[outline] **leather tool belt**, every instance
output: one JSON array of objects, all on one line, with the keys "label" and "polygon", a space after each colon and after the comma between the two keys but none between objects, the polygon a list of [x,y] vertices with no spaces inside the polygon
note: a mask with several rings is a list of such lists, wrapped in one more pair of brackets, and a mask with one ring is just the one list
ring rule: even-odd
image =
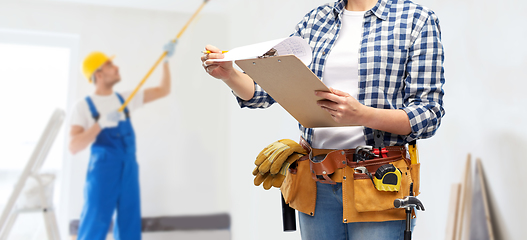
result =
[{"label": "leather tool belt", "polygon": [[[413,196],[419,195],[420,163],[412,164],[404,146],[399,146],[373,149],[372,147],[358,147],[354,149],[333,150],[329,149],[312,149],[305,140],[301,139],[299,143],[310,153],[292,164],[281,188],[285,202],[298,211],[313,216],[315,215],[317,188],[317,182],[333,184],[342,181],[343,212],[342,223],[357,222],[375,222],[407,219],[405,212],[395,208],[393,203],[395,199],[400,199],[412,192],[413,184]],[[391,164],[401,172],[400,191],[381,191],[377,189],[370,176],[378,170],[383,164]],[[375,157],[371,154],[375,154],[382,157]]]},{"label": "leather tool belt", "polygon": [[[342,169],[348,166],[352,168],[365,167],[370,172],[374,172],[382,165],[392,162],[396,159],[405,158],[407,150],[405,146],[390,146],[383,148],[381,158],[379,155],[375,156],[374,152],[382,152],[380,151],[374,151],[370,148],[366,147],[359,147],[356,149],[343,149],[339,150],[329,149],[313,149],[302,137],[300,140],[300,144],[309,154],[298,160],[300,161],[309,159],[313,179],[319,182],[329,184],[335,184],[342,181]],[[358,175],[359,178],[369,178],[365,173],[363,176]]]}]

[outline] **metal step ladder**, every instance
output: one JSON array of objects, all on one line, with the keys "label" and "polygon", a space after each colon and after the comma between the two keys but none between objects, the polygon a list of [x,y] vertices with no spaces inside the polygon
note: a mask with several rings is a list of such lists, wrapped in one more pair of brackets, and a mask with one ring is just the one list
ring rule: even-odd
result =
[{"label": "metal step ladder", "polygon": [[49,240],[60,240],[59,232],[56,218],[52,203],[53,188],[55,176],[52,174],[41,174],[40,170],[59,131],[65,118],[64,110],[56,109],[52,115],[31,156],[18,180],[8,201],[0,217],[0,240],[6,240],[19,214],[29,212],[42,212]]}]

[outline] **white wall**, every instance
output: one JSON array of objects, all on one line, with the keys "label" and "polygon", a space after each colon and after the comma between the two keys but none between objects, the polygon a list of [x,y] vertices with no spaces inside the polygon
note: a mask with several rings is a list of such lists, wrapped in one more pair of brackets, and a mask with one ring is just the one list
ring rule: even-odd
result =
[{"label": "white wall", "polygon": [[[149,216],[228,211],[232,214],[232,239],[300,239],[299,233],[282,233],[279,190],[265,191],[252,185],[253,160],[258,152],[269,143],[282,138],[298,139],[296,122],[277,105],[265,110],[240,109],[227,88],[220,82],[207,76],[200,66],[199,52],[208,42],[224,49],[287,36],[292,32],[294,26],[308,10],[330,0],[277,0],[257,1],[235,0],[215,0],[227,6],[223,12],[207,12],[191,27],[180,42],[175,57],[171,62],[174,84],[171,96],[134,113],[134,124],[138,137],[138,155],[141,166],[141,182],[144,214]],[[506,0],[498,2],[486,0],[441,1],[425,0],[419,2],[434,10],[440,18],[445,52],[446,86],[445,104],[446,114],[441,127],[432,139],[420,141],[422,169],[422,200],[427,210],[419,215],[418,225],[414,234],[414,239],[444,239],[451,183],[461,181],[462,167],[468,152],[482,159],[499,225],[500,239],[522,240],[521,228],[527,220],[527,209],[523,204],[527,199],[521,177],[526,166],[522,151],[527,143],[526,130],[522,124],[527,117],[523,105],[527,97],[522,91],[526,85],[521,70],[526,68],[526,51],[521,44],[527,36],[527,29],[520,24],[527,20],[523,13],[527,5],[521,1]],[[174,36],[191,14],[55,3],[0,0],[0,28],[46,31],[80,35],[79,55],[83,56],[92,50],[100,50],[117,55],[116,62],[121,68],[124,81],[117,86],[119,90],[133,88],[160,53],[161,46],[170,38]],[[69,209],[70,217],[79,215],[87,153],[66,160],[65,170],[72,170]],[[78,86],[72,96],[73,101],[93,91],[79,73],[74,81]],[[160,76],[157,71],[148,82],[148,86],[156,84]]]},{"label": "white wall", "polygon": [[422,200],[428,208],[421,216],[418,229],[420,236],[442,236],[445,228],[448,196],[451,182],[460,182],[467,153],[482,159],[492,203],[495,210],[494,220],[498,222],[498,239],[524,239],[522,229],[527,221],[527,208],[524,204],[527,200],[527,193],[521,179],[527,164],[526,159],[522,151],[527,145],[526,129],[524,125],[527,118],[525,110],[526,95],[523,91],[526,86],[524,70],[527,66],[527,51],[523,45],[527,36],[527,29],[523,24],[527,19],[523,13],[527,8],[527,4],[521,1],[505,0],[500,2],[467,0],[461,1],[431,1],[421,1],[437,13],[441,21],[442,35],[445,48],[445,69],[446,73],[445,98],[446,113],[443,123],[436,136],[429,140],[421,141],[422,179]]}]

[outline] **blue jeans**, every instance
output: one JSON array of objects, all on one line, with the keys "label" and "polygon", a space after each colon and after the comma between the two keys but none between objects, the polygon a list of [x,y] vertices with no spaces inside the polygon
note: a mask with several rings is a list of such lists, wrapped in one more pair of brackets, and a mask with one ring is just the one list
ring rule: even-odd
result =
[{"label": "blue jeans", "polygon": [[[299,221],[302,240],[360,240],[364,239],[381,240],[403,240],[406,227],[406,220],[379,222],[369,222],[347,223],[342,222],[343,211],[342,196],[342,183],[337,183],[336,185],[317,183],[317,197],[315,211],[315,217],[299,212]],[[412,220],[411,226],[413,231],[416,222]]]}]

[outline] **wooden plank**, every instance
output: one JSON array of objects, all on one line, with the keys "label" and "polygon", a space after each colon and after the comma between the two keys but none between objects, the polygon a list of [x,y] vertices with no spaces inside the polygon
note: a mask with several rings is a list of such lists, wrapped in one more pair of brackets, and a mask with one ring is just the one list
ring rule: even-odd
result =
[{"label": "wooden plank", "polygon": [[457,214],[459,206],[461,185],[460,183],[455,183],[451,185],[451,187],[450,196],[447,219],[447,224],[446,229],[445,240],[455,240],[455,236],[457,223]]},{"label": "wooden plank", "polygon": [[462,179],[460,193],[459,203],[456,220],[457,219],[455,228],[456,232],[455,236],[455,240],[463,240],[468,239],[468,224],[470,220],[470,210],[472,191],[472,187],[471,160],[471,156],[472,155],[468,154]]},{"label": "wooden plank", "polygon": [[487,186],[486,186],[482,167],[482,163],[480,159],[476,159],[476,163],[475,178],[473,195],[472,204],[472,220],[470,226],[470,240],[493,240],[495,239],[492,227],[492,221],[490,213],[487,190]]}]

